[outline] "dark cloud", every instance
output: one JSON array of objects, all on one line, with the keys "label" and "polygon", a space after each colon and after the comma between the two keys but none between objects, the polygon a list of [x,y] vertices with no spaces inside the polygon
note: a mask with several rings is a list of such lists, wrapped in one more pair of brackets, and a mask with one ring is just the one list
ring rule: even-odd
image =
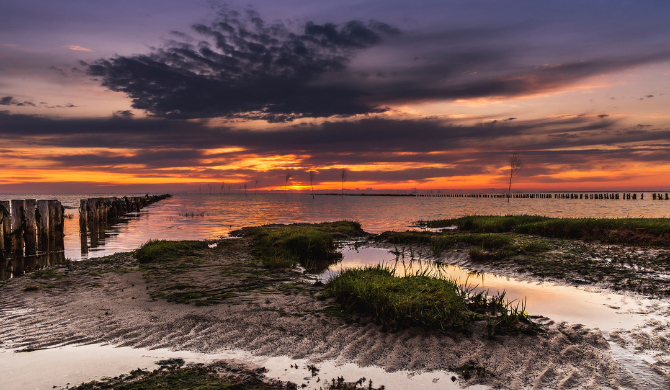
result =
[{"label": "dark cloud", "polygon": [[67,77],[67,76],[66,72],[62,69],[59,68],[55,66],[50,66],[49,69],[55,72],[61,76],[63,77]]},{"label": "dark cloud", "polygon": [[36,107],[36,106],[33,102],[29,101],[20,102],[16,100],[11,96],[7,96],[0,98],[0,105],[11,106],[9,105],[18,106],[29,106]]},{"label": "dark cloud", "polygon": [[360,102],[366,93],[353,87],[344,85],[318,85],[319,76],[344,70],[356,52],[380,43],[384,37],[399,34],[398,30],[383,23],[351,21],[342,25],[306,23],[301,30],[293,31],[282,24],[267,24],[253,12],[242,18],[235,12],[229,12],[210,25],[198,24],[192,27],[198,38],[194,39],[182,34],[173,34],[182,41],[168,41],[163,48],[157,49],[146,55],[120,56],[87,64],[88,74],[102,79],[102,85],[112,90],[126,93],[132,100],[132,106],[159,117],[182,118],[237,117],[282,122],[302,117],[341,117],[384,111],[380,108]]},{"label": "dark cloud", "polygon": [[648,95],[645,97],[649,98],[653,98],[655,96],[653,95]]},{"label": "dark cloud", "polygon": [[134,113],[130,110],[121,110],[117,111],[114,111],[112,115],[116,118],[130,119],[134,117]]},{"label": "dark cloud", "polygon": [[[386,182],[401,181],[429,182],[434,178],[480,174],[496,174],[505,165],[511,151],[520,150],[526,163],[522,176],[545,180],[543,176],[556,174],[567,169],[582,169],[587,171],[610,164],[614,167],[622,161],[665,162],[670,156],[670,130],[654,130],[643,127],[619,127],[617,121],[588,115],[538,120],[497,121],[493,126],[489,122],[470,125],[454,120],[440,121],[436,119],[396,120],[376,118],[281,127],[271,131],[252,131],[221,127],[212,127],[201,121],[133,117],[122,111],[103,119],[57,119],[0,112],[0,136],[7,145],[29,145],[34,148],[70,147],[101,148],[101,151],[85,153],[61,153],[48,158],[51,166],[92,169],[113,172],[131,167],[135,174],[147,177],[171,175],[210,178],[233,176],[237,178],[259,177],[268,185],[280,185],[287,169],[293,172],[296,181],[303,181],[299,176],[311,167],[319,170],[319,181],[338,181],[338,170],[332,166],[370,167],[351,170],[350,180]],[[237,166],[248,158],[260,159],[264,172],[256,172],[253,160],[223,172],[221,165]],[[292,157],[278,162],[276,167],[266,166],[279,155]],[[604,150],[598,149],[605,144],[615,146]],[[17,158],[10,150],[2,155]],[[634,150],[625,146],[635,142]],[[122,153],[113,152],[117,149],[123,149]]]},{"label": "dark cloud", "polygon": [[[16,100],[11,96],[7,96],[0,98],[0,105],[11,106],[24,106],[37,107],[37,105],[31,101],[25,101],[21,102]],[[57,105],[51,106],[44,102],[40,102],[39,105],[42,108],[72,108],[79,107],[71,103],[69,103],[62,105]]]},{"label": "dark cloud", "polygon": [[609,116],[608,114],[602,114],[598,115],[598,118],[602,118],[601,119],[605,118]]},{"label": "dark cloud", "polygon": [[[195,24],[192,35],[172,30],[170,41],[146,54],[113,57],[89,63],[81,61],[87,72],[111,90],[126,93],[132,100],[133,108],[144,110],[152,116],[171,118],[208,118],[215,117],[257,119],[273,122],[284,122],[307,117],[320,118],[341,117],[382,112],[388,105],[419,101],[522,96],[560,89],[589,77],[647,64],[670,60],[670,50],[652,46],[616,55],[604,52],[586,52],[573,55],[557,50],[562,58],[529,58],[527,53],[533,53],[519,37],[528,31],[521,27],[483,27],[432,32],[401,33],[398,28],[376,21],[352,21],[340,24],[307,22],[292,29],[281,23],[268,23],[253,11],[242,12],[227,11],[211,24]],[[352,59],[376,46],[387,61],[376,60],[354,67]]]},{"label": "dark cloud", "polygon": [[[112,118],[94,119],[52,119],[36,116],[0,113],[0,138],[47,146],[90,147],[148,149],[152,150],[192,148],[198,150],[235,147],[243,149],[245,155],[255,154],[262,155],[292,154],[312,156],[322,164],[384,161],[395,162],[408,161],[398,156],[416,154],[478,149],[487,152],[519,150],[583,147],[593,145],[662,140],[667,136],[667,131],[650,131],[638,134],[630,134],[615,129],[616,121],[585,116],[542,120],[504,121],[467,125],[457,121],[444,121],[433,119],[414,120],[368,119],[349,121],[326,122],[316,125],[288,126],[270,131],[248,131],[222,127],[212,127],[203,122],[145,118],[134,118],[124,111],[113,114]],[[433,157],[420,157],[408,157],[412,161],[430,161]]]},{"label": "dark cloud", "polygon": [[70,103],[69,103],[62,105],[48,105],[47,103],[43,102],[40,104],[45,108],[75,108],[80,107]]},{"label": "dark cloud", "polygon": [[[503,52],[493,46],[485,46],[473,48],[473,52],[455,53],[438,58],[426,64],[418,64],[408,69],[401,69],[395,73],[399,76],[384,83],[363,82],[361,87],[374,97],[368,101],[379,104],[387,104],[431,100],[447,100],[489,97],[509,97],[530,95],[563,88],[589,77],[652,63],[670,61],[670,50],[661,50],[649,53],[602,57],[588,60],[576,60],[572,62],[568,59],[562,64],[541,66],[514,64],[513,59],[518,53],[519,49],[512,48]],[[493,66],[502,70],[490,70]],[[473,72],[479,69],[484,72]]]}]

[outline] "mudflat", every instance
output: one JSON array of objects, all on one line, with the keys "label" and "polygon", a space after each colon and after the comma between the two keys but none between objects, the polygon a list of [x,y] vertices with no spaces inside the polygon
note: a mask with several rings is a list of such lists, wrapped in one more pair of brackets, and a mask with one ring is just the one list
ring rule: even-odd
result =
[{"label": "mudflat", "polygon": [[458,374],[457,380],[463,385],[480,384],[513,388],[604,388],[635,387],[633,379],[618,365],[601,331],[577,325],[537,319],[542,331],[535,335],[515,334],[487,337],[483,320],[474,324],[471,332],[443,331],[417,326],[389,332],[365,316],[344,313],[334,300],[321,298],[323,287],[306,282],[301,273],[294,270],[270,271],[253,256],[249,238],[220,240],[215,247],[199,247],[165,262],[140,264],[131,253],[123,253],[100,259],[66,264],[4,282],[0,288],[0,338],[3,348],[29,351],[63,345],[105,343],[115,345],[212,353],[228,348],[238,348],[260,355],[308,359],[315,364],[327,360],[377,366],[392,371],[404,369],[420,371],[449,370]]}]

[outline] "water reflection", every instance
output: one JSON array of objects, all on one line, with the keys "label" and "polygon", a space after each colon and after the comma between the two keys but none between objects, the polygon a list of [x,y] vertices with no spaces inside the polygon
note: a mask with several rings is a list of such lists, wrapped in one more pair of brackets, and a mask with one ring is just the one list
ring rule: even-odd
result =
[{"label": "water reflection", "polygon": [[[59,199],[66,209],[65,232],[65,257],[74,260],[105,256],[113,253],[133,250],[150,239],[215,239],[225,236],[232,230],[243,227],[273,223],[313,222],[333,221],[345,219],[359,221],[366,231],[376,233],[388,230],[411,230],[413,221],[457,217],[470,214],[534,214],[567,217],[625,217],[629,216],[662,217],[668,213],[667,202],[653,200],[650,194],[642,200],[630,201],[619,200],[539,199],[514,199],[508,203],[506,199],[484,198],[318,196],[313,199],[309,194],[260,193],[256,195],[232,194],[179,194],[149,206],[133,216],[99,228],[95,233],[90,233],[83,237],[80,233],[78,210],[80,199],[84,198],[116,196],[112,194],[47,195]],[[45,197],[26,194],[10,196],[14,198]]]},{"label": "water reflection", "polygon": [[[376,248],[346,248],[342,250],[343,260],[315,277],[324,282],[346,269],[378,264],[384,264],[395,266],[397,276],[428,267],[433,267],[432,271],[455,281],[460,285],[469,285],[475,292],[488,291],[489,295],[496,295],[504,291],[507,299],[519,302],[525,300],[527,310],[531,315],[538,314],[548,317],[554,320],[585,324],[590,327],[597,327],[605,332],[617,328],[630,328],[650,318],[648,315],[636,314],[642,305],[658,305],[658,300],[635,298],[620,294],[568,286],[562,286],[547,282],[528,281],[486,272],[475,272],[459,266],[443,264],[436,267],[428,253],[411,252],[407,250],[391,250]],[[454,262],[461,260],[462,254],[455,253],[441,258],[446,264],[450,262],[449,256],[453,257]]]},{"label": "water reflection", "polygon": [[8,258],[4,261],[0,262],[0,280],[4,280],[24,275],[26,273],[41,269],[51,265],[61,264],[67,261],[63,250],[39,255],[25,256],[16,256],[13,258]]}]

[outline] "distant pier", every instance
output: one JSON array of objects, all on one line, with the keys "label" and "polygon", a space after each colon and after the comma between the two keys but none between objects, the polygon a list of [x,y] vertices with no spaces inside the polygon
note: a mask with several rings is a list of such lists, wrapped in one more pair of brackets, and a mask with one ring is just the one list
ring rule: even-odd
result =
[{"label": "distant pier", "polygon": [[[590,192],[588,193],[514,193],[510,194],[504,193],[416,193],[394,194],[354,193],[319,193],[313,194],[319,196],[391,196],[414,197],[434,197],[457,198],[497,198],[504,199],[508,198],[517,199],[565,199],[598,200],[643,200],[645,193],[625,192],[621,193],[617,192]],[[670,200],[670,193],[664,192],[655,192],[651,194],[651,200]]]}]

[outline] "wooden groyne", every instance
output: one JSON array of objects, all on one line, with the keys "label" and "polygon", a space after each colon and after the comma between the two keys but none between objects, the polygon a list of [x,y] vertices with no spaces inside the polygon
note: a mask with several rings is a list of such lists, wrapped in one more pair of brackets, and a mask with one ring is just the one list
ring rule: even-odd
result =
[{"label": "wooden groyne", "polygon": [[128,216],[138,212],[143,208],[149,205],[173,196],[169,194],[157,195],[147,195],[146,196],[134,197],[126,197],[90,198],[80,200],[79,211],[80,241],[82,255],[88,253],[88,248],[95,248],[104,244],[106,237],[106,231],[110,225],[123,220]]},{"label": "wooden groyne", "polygon": [[[0,280],[17,276],[27,272],[36,270],[48,265],[60,263],[66,261],[64,249],[64,206],[57,200],[18,199],[20,200],[0,201],[0,261]],[[82,244],[82,254],[87,253],[89,246],[87,240],[90,232],[91,248],[100,245],[104,242],[106,232],[112,223],[130,220],[125,216],[131,216],[146,206],[172,196],[167,194],[152,196],[109,198],[92,198],[80,200],[80,233]]]},{"label": "wooden groyne", "polygon": [[[620,200],[643,200],[645,193],[627,193],[606,192],[604,193],[514,193],[510,194],[504,193],[407,193],[403,194],[363,193],[317,193],[313,195],[322,196],[372,196],[413,197],[434,197],[457,198],[497,198],[504,199],[508,198],[523,199],[559,199]],[[670,200],[670,193],[651,193],[652,200]]]},{"label": "wooden groyne", "polygon": [[149,205],[165,199],[171,197],[170,193],[161,195],[148,195],[141,197],[124,197],[96,198],[80,199],[79,216],[80,229],[85,232],[86,228],[95,225],[111,222],[123,216],[134,212],[138,212],[143,208]]},{"label": "wooden groyne", "polygon": [[64,208],[58,200],[46,200],[26,199],[23,200],[0,201],[0,213],[1,217],[0,230],[0,258],[4,260],[4,254],[8,253],[12,257],[32,256],[39,252],[48,253],[59,241],[62,242],[64,221]]},{"label": "wooden groyne", "polygon": [[[439,194],[427,193],[425,194],[413,194],[413,196],[422,197],[437,197],[460,198],[502,198],[531,199],[561,199],[594,200],[643,200],[645,193],[630,193],[524,193],[502,194],[462,193],[445,193]],[[670,200],[670,193],[652,193],[652,200]]]}]

